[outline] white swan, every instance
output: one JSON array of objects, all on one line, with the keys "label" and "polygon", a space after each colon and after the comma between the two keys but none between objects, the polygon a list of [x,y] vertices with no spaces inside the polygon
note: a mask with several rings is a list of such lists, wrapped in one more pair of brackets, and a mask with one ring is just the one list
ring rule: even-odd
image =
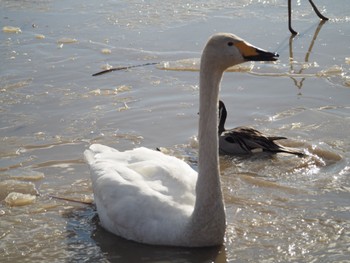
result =
[{"label": "white swan", "polygon": [[223,73],[228,67],[251,60],[274,61],[278,55],[258,49],[232,34],[220,33],[211,37],[205,47],[201,58],[200,73],[200,100],[199,139],[199,158],[198,163],[199,175],[184,162],[178,159],[150,149],[142,148],[121,152],[106,146],[95,144],[85,151],[85,157],[90,166],[94,196],[98,213],[102,226],[109,231],[124,238],[147,244],[196,247],[219,245],[223,243],[226,225],[225,210],[219,177],[217,116],[219,86]]},{"label": "white swan", "polygon": [[290,154],[294,154],[300,157],[304,156],[304,154],[294,149],[288,148],[275,143],[274,141],[277,140],[287,139],[286,137],[274,136],[266,136],[257,130],[250,127],[242,126],[227,130],[225,128],[225,124],[227,116],[227,111],[224,103],[220,99],[219,104],[219,123],[218,127],[219,143],[219,153],[225,155],[234,155],[251,154],[265,152],[271,153],[273,154],[281,152]]}]

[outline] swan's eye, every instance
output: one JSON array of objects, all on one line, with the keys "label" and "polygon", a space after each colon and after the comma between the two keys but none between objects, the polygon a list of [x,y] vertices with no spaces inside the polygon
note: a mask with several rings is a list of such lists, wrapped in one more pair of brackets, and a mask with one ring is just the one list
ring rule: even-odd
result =
[{"label": "swan's eye", "polygon": [[228,42],[227,46],[228,45],[229,46],[233,46],[233,42]]}]

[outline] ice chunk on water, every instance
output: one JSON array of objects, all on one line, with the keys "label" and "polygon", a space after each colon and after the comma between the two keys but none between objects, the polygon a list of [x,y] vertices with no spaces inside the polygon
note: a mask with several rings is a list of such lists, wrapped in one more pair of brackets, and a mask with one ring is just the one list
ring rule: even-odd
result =
[{"label": "ice chunk on water", "polygon": [[17,193],[19,192],[10,192],[5,199],[5,203],[11,206],[22,206],[27,205],[33,203],[36,199],[36,195]]}]

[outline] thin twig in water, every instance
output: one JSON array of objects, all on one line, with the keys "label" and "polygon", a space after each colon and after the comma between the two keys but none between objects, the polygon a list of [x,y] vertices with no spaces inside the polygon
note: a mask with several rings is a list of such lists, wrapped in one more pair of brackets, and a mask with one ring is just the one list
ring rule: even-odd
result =
[{"label": "thin twig in water", "polygon": [[152,63],[147,63],[139,65],[127,66],[112,68],[96,73],[91,76],[97,76],[107,73],[114,71],[125,70],[132,68],[146,66],[151,65],[155,65],[159,63],[157,62],[150,62]]},{"label": "thin twig in water", "polygon": [[78,203],[82,204],[91,205],[94,203],[91,201],[86,201],[78,200],[62,197],[51,195],[47,195],[51,198],[65,201]]}]

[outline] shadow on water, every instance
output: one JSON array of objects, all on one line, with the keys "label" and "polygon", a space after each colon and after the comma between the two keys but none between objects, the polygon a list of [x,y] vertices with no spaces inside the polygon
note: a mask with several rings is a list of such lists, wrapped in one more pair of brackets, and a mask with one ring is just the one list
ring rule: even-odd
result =
[{"label": "shadow on water", "polygon": [[[309,58],[313,48],[315,42],[322,27],[325,23],[326,22],[325,20],[321,20],[318,25],[315,31],[307,52],[306,53],[304,60],[305,64],[309,62]],[[298,74],[302,74],[305,69],[303,66],[299,71],[295,71],[293,64],[294,60],[293,49],[293,42],[296,35],[292,34],[289,39],[289,48],[290,68],[290,72],[293,72]],[[295,77],[291,76],[290,78],[292,79],[296,87],[297,87],[300,91],[306,78],[304,77],[303,76],[299,82]],[[301,96],[301,93],[297,94]]]},{"label": "shadow on water", "polygon": [[82,260],[85,262],[172,262],[226,262],[225,247],[193,248],[169,247],[159,246],[154,246],[142,244],[127,240],[110,233],[102,228],[99,221],[97,213],[94,206],[87,206],[83,208],[71,210],[64,215],[67,219],[67,243],[71,261],[77,262]]}]

